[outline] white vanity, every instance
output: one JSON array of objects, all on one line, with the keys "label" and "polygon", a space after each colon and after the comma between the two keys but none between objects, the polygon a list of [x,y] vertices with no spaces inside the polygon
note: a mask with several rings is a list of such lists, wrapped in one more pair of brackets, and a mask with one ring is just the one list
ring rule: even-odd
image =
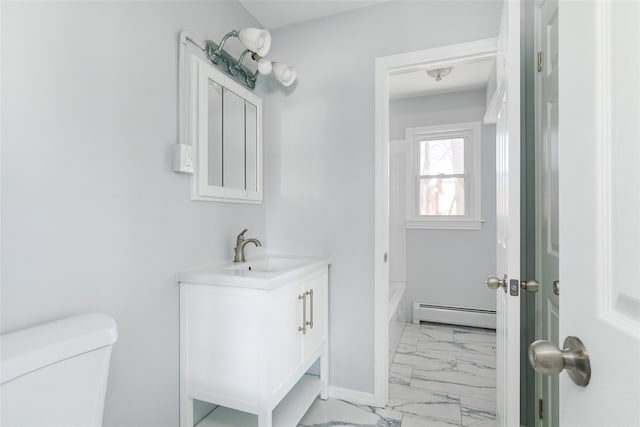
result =
[{"label": "white vanity", "polygon": [[[326,400],[328,392],[328,267],[331,261],[327,258],[291,257],[270,256],[265,258],[238,264],[206,265],[178,273],[180,287],[180,427],[193,427],[193,398],[220,406],[197,425],[201,427],[226,426],[251,427],[295,427],[318,395]],[[307,372],[319,360],[320,376]]]},{"label": "white vanity", "polygon": [[[295,427],[318,395],[325,399],[328,395],[328,258],[269,256],[261,259],[235,263],[203,265],[179,273],[180,295],[180,427],[194,427],[193,399],[217,405],[216,409],[198,423],[198,427]],[[175,149],[174,172],[193,173],[191,180],[191,199],[202,201],[238,203],[263,203],[262,171],[262,100],[230,76],[211,64],[211,53],[222,61],[227,54],[211,48],[183,32],[180,36],[180,114],[179,127],[180,143]],[[257,239],[244,239],[244,230],[237,238],[236,261],[244,261],[244,244],[262,245]],[[227,62],[227,71],[246,72],[234,62]],[[295,71],[283,84],[291,84],[295,78]],[[241,37],[233,31],[226,36]]]}]

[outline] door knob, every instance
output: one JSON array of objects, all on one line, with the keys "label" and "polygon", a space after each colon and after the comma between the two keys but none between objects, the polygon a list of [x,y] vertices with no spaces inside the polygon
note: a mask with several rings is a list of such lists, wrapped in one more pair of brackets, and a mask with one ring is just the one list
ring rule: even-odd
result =
[{"label": "door knob", "polygon": [[564,341],[562,350],[558,349],[554,344],[548,341],[540,340],[531,343],[528,350],[528,357],[530,364],[536,371],[546,375],[555,375],[566,369],[570,377],[575,384],[583,387],[589,384],[591,373],[590,361],[587,351],[580,339],[569,335]]},{"label": "door knob", "polygon": [[507,278],[506,274],[505,274],[503,279],[500,279],[496,276],[489,276],[485,282],[489,288],[493,289],[497,289],[501,287],[503,288],[506,293],[507,288],[506,279]]},{"label": "door knob", "polygon": [[525,290],[531,293],[534,293],[538,291],[540,286],[538,282],[535,280],[527,280],[521,282],[521,289]]}]

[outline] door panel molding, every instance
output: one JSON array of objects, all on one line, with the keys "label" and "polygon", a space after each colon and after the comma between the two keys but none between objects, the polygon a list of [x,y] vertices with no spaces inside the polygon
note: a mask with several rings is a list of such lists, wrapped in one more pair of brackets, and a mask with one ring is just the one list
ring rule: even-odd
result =
[{"label": "door panel molding", "polygon": [[[640,56],[630,54],[629,43],[633,43],[631,52],[640,50],[640,39],[628,40],[628,33],[617,29],[619,25],[633,25],[634,14],[627,15],[622,11],[613,10],[609,2],[598,3],[596,25],[598,77],[599,86],[597,93],[598,100],[597,121],[600,125],[599,134],[597,174],[598,208],[600,219],[597,233],[600,243],[598,247],[600,251],[599,280],[601,284],[601,313],[613,326],[640,337],[640,267],[636,259],[626,256],[625,247],[637,252],[640,247],[640,223],[632,214],[640,209],[640,193],[637,188],[639,175],[636,170],[640,160],[640,124],[637,118],[629,116],[640,111],[640,82],[637,77],[640,66]],[[624,79],[625,85],[619,83],[617,77],[618,73],[628,73],[634,78]],[[637,143],[631,144],[616,144],[620,139],[619,134]],[[623,51],[617,44],[625,46]],[[611,20],[616,19],[615,27]],[[636,30],[639,39],[640,30]]]}]

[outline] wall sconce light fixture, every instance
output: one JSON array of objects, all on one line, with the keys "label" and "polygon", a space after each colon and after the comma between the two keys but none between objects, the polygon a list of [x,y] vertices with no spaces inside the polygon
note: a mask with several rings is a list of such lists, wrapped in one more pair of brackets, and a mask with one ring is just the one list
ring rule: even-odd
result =
[{"label": "wall sconce light fixture", "polygon": [[[190,41],[204,51],[211,62],[222,67],[225,72],[250,89],[254,89],[259,74],[268,75],[273,71],[275,78],[285,86],[290,86],[296,79],[297,75],[295,67],[279,62],[272,62],[265,58],[269,51],[271,44],[271,34],[266,30],[251,28],[246,28],[239,31],[233,30],[226,34],[218,45],[210,40],[205,41],[203,45],[197,42],[190,37],[185,37]],[[233,57],[223,49],[228,39],[233,37],[238,38],[246,48],[237,60]],[[257,69],[254,73],[242,63],[248,55],[257,65]]]}]

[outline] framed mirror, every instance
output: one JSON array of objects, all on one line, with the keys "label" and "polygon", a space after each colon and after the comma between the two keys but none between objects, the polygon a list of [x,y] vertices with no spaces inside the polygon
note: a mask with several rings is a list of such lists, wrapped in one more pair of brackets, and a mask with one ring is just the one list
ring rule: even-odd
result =
[{"label": "framed mirror", "polygon": [[190,139],[192,143],[195,171],[191,179],[191,200],[225,201],[251,203],[262,203],[262,100],[257,96],[228,77],[209,63],[194,56],[191,63],[190,115],[191,119]]}]

